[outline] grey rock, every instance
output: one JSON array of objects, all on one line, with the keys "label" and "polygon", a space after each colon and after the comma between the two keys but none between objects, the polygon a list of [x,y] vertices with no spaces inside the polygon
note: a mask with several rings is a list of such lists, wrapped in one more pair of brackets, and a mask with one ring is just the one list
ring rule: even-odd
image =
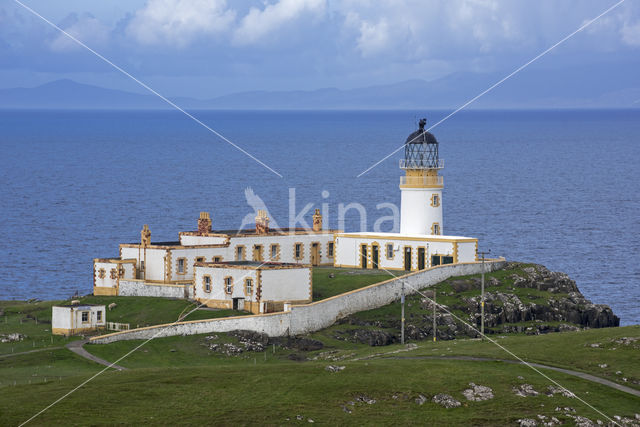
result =
[{"label": "grey rock", "polygon": [[427,398],[421,394],[419,394],[415,401],[418,405],[423,405],[427,400]]},{"label": "grey rock", "polygon": [[517,395],[522,397],[537,396],[539,393],[534,389],[532,385],[528,384],[522,384],[517,387],[513,387],[512,389],[513,393]]},{"label": "grey rock", "polygon": [[325,370],[333,373],[338,372],[339,372],[345,369],[345,366],[329,365],[325,367]]},{"label": "grey rock", "polygon": [[479,385],[473,383],[469,383],[470,388],[463,391],[462,393],[468,401],[484,401],[492,399],[494,396],[492,389],[490,387]]},{"label": "grey rock", "polygon": [[442,394],[437,394],[433,397],[432,401],[435,403],[440,405],[446,408],[452,408],[461,406],[460,402],[456,400],[451,396],[450,395],[441,393]]}]

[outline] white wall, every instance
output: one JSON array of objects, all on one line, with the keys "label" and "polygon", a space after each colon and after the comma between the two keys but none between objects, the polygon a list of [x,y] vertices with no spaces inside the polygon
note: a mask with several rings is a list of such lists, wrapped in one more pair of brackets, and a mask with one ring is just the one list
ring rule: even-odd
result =
[{"label": "white wall", "polygon": [[311,300],[312,296],[311,279],[311,268],[275,269],[268,268],[261,271],[261,280],[262,294],[261,299],[264,301],[298,301]]},{"label": "white wall", "polygon": [[181,245],[185,246],[206,245],[212,245],[225,244],[227,240],[227,236],[204,236],[190,235],[186,235],[180,234],[180,241]]},{"label": "white wall", "polygon": [[118,296],[134,296],[157,297],[182,299],[187,298],[192,298],[191,284],[180,285],[174,284],[146,283],[140,280],[131,281],[125,280],[120,280]]},{"label": "white wall", "polygon": [[[106,325],[106,315],[105,306],[81,306],[67,307],[54,306],[52,309],[52,329],[66,329],[68,330],[83,329],[102,327]],[[89,312],[88,321],[86,322],[82,322],[82,313],[87,311]],[[100,310],[102,313],[102,317],[100,321],[97,320],[97,314]]]},{"label": "white wall", "polygon": [[[227,300],[231,301],[234,298],[243,298],[247,301],[257,301],[256,297],[257,283],[256,269],[225,268],[209,267],[197,267],[195,281],[195,298],[201,300]],[[244,290],[245,279],[250,278],[253,280],[253,291],[252,295],[245,295]],[[204,292],[203,281],[203,275],[208,275],[212,278],[211,287],[211,293]],[[233,287],[232,294],[227,294],[225,291],[224,277],[231,277],[233,282]]]},{"label": "white wall", "polygon": [[[369,269],[371,268],[372,258],[372,246],[375,242],[379,247],[379,267],[394,270],[404,270],[404,250],[405,246],[411,247],[412,269],[418,269],[418,248],[424,248],[426,257],[426,267],[430,266],[431,256],[436,254],[454,256],[454,245],[453,241],[447,241],[446,236],[439,237],[426,235],[422,241],[411,238],[404,239],[395,233],[381,233],[373,237],[367,237],[366,234],[346,233],[345,235],[337,234],[336,239],[336,266],[349,267],[360,267],[361,263],[360,246],[366,243]],[[475,242],[458,242],[458,262],[475,262]],[[387,258],[387,244],[392,244],[394,248],[394,255],[391,259]]]},{"label": "white wall", "polygon": [[[281,313],[184,322],[137,329],[91,338],[91,342],[101,344],[123,340],[140,339],[180,335],[189,335],[216,332],[227,332],[239,329],[251,330],[274,336],[296,335],[310,333],[330,326],[337,320],[357,312],[383,306],[398,299],[403,280],[405,284],[405,290],[407,294],[415,293],[414,289],[420,289],[431,286],[453,276],[477,274],[482,271],[482,263],[446,265],[408,274],[399,278],[326,299],[315,303],[291,306],[291,311]],[[504,259],[497,261],[486,261],[485,271],[492,271],[503,267],[506,263]]]},{"label": "white wall", "polygon": [[[403,234],[431,234],[432,223],[436,222],[440,224],[440,235],[444,234],[442,207],[442,189],[434,188],[401,188],[401,217],[400,232]],[[431,206],[431,198],[433,194],[437,194],[440,200],[439,206],[435,207]]]}]

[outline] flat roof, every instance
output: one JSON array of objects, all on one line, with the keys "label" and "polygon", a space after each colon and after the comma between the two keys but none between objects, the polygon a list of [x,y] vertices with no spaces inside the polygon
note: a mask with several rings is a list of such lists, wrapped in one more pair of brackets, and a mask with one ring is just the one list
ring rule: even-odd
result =
[{"label": "flat roof", "polygon": [[375,238],[379,238],[396,239],[400,240],[404,238],[431,240],[476,240],[476,238],[459,236],[438,235],[420,234],[410,234],[375,232],[345,232],[343,233],[338,233],[338,236],[354,237]]},{"label": "flat roof", "polygon": [[105,305],[99,304],[80,304],[76,305],[70,304],[67,304],[63,305],[57,305],[53,307],[73,308],[85,309],[89,309],[93,307],[105,307]]},{"label": "flat roof", "polygon": [[222,261],[218,262],[206,262],[201,264],[208,266],[215,266],[219,267],[230,266],[242,267],[261,268],[268,268],[291,267],[298,267],[303,268],[309,265],[305,264],[290,263],[274,262],[248,261]]}]

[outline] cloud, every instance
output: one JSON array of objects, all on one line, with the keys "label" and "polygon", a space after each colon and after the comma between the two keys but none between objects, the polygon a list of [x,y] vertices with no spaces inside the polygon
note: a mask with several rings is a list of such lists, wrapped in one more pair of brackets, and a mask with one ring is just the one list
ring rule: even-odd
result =
[{"label": "cloud", "polygon": [[239,26],[234,33],[233,39],[236,44],[243,45],[253,44],[261,41],[265,38],[281,29],[285,25],[306,16],[312,16],[317,15],[323,12],[326,5],[324,0],[280,0],[276,3],[266,5],[263,10],[253,7],[249,11],[242,19]]},{"label": "cloud", "polygon": [[[109,39],[110,28],[106,25],[90,14],[86,13],[79,16],[75,13],[72,13],[60,23],[59,27],[75,38],[92,47],[99,47],[108,43]],[[85,49],[65,34],[56,32],[55,38],[49,42],[49,48],[55,52],[66,52]]]},{"label": "cloud", "polygon": [[200,36],[209,36],[224,33],[231,27],[235,20],[236,12],[227,8],[226,0],[149,0],[145,7],[135,12],[125,31],[139,43],[145,45],[168,45],[178,47],[185,47]]},{"label": "cloud", "polygon": [[625,23],[620,31],[622,37],[622,41],[628,45],[633,46],[640,46],[640,21],[632,24]]}]

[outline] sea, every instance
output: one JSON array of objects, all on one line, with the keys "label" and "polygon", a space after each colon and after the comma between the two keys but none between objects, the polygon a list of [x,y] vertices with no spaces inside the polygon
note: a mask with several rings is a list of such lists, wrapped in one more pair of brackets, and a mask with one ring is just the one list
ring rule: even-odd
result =
[{"label": "sea", "polygon": [[[310,222],[314,208],[323,209],[325,225],[350,231],[397,228],[392,212],[400,203],[399,181],[403,142],[425,116],[430,127],[451,111],[192,111],[194,116],[224,137],[226,141],[178,111],[18,111],[0,110],[0,261],[0,299],[59,299],[92,292],[92,261],[99,257],[118,257],[118,243],[139,241],[142,224],[148,224],[154,241],[176,241],[180,231],[194,230],[200,211],[211,211],[215,229],[237,229],[252,212],[257,199],[267,207],[273,222],[284,228],[297,216],[297,227]],[[444,234],[479,238],[479,249],[515,261],[533,262],[570,275],[586,297],[596,303],[611,305],[623,325],[640,324],[640,109],[628,110],[461,111],[431,130],[439,142],[440,157],[444,159]]]}]

